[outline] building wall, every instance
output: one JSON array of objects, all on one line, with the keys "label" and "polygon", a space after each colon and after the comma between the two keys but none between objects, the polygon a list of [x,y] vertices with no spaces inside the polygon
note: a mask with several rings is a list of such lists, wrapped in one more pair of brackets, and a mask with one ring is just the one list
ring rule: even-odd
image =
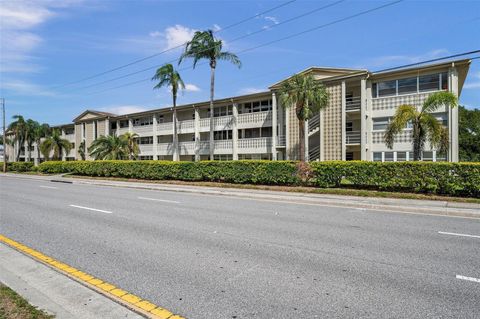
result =
[{"label": "building wall", "polygon": [[329,95],[329,101],[327,106],[324,111],[323,119],[323,123],[320,124],[323,129],[323,151],[324,153],[323,160],[342,160],[342,115],[342,95],[341,84],[333,84],[327,86],[326,89]]}]

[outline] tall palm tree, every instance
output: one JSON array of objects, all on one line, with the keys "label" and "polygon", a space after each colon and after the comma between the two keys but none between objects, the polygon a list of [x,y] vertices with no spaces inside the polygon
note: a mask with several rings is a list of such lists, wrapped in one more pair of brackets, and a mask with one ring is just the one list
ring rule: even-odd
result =
[{"label": "tall palm tree", "polygon": [[43,155],[46,160],[50,158],[50,154],[53,150],[52,159],[55,160],[61,160],[64,152],[67,153],[71,150],[72,146],[69,141],[61,137],[60,130],[54,129],[50,135],[46,137],[44,141],[40,144],[40,148]]},{"label": "tall palm tree", "polygon": [[79,144],[78,151],[78,152],[82,160],[85,160],[86,159],[85,146],[85,140],[84,140]]},{"label": "tall palm tree", "polygon": [[127,132],[120,136],[120,138],[124,139],[127,144],[128,155],[128,159],[131,160],[136,159],[139,153],[139,147],[137,141],[139,137],[139,135],[135,133]]},{"label": "tall palm tree", "polygon": [[204,59],[209,61],[211,71],[210,82],[210,136],[209,138],[210,142],[209,151],[211,160],[213,160],[214,146],[214,97],[215,71],[217,65],[217,61],[221,60],[228,61],[240,68],[241,66],[241,62],[237,56],[233,53],[225,51],[222,51],[223,44],[222,40],[215,38],[212,30],[208,30],[204,31],[196,31],[191,41],[187,42],[185,49],[179,60],[179,64],[186,58],[193,58],[193,67],[194,69],[198,61]]},{"label": "tall palm tree", "polygon": [[159,68],[158,68],[155,74],[152,78],[152,80],[160,81],[154,87],[154,89],[159,89],[165,86],[170,87],[171,89],[173,101],[173,123],[174,127],[173,144],[173,160],[178,162],[179,158],[178,141],[177,128],[177,124],[176,103],[178,91],[180,89],[185,89],[185,85],[180,75],[177,70],[175,70],[172,64],[166,64]]},{"label": "tall palm tree", "polygon": [[329,96],[323,84],[317,82],[311,74],[297,74],[288,79],[287,81],[282,84],[279,90],[279,99],[282,105],[286,108],[293,106],[299,123],[299,158],[303,163],[305,160],[305,121],[311,118],[316,113],[327,106]]},{"label": "tall palm tree", "polygon": [[41,153],[40,146],[43,138],[47,137],[50,133],[51,129],[49,125],[45,123],[42,124],[37,126],[34,133],[34,139],[35,143],[37,146],[37,163],[40,163],[41,159]]},{"label": "tall palm tree", "polygon": [[126,139],[115,135],[111,135],[107,136],[101,136],[92,142],[91,146],[88,149],[89,154],[96,160],[124,160],[129,154],[128,146]]},{"label": "tall palm tree", "polygon": [[413,155],[414,161],[418,161],[427,141],[429,141],[432,148],[436,148],[441,153],[447,153],[449,146],[448,129],[442,125],[442,123],[434,117],[431,113],[436,111],[443,106],[450,108],[457,106],[458,102],[457,97],[451,92],[442,91],[431,94],[424,102],[419,111],[415,105],[400,105],[397,109],[394,116],[388,126],[384,135],[384,140],[388,148],[392,149],[395,137],[407,127],[410,122],[413,128],[411,133],[413,148]]},{"label": "tall palm tree", "polygon": [[23,116],[19,115],[14,115],[12,118],[16,120],[9,124],[8,130],[13,132],[14,136],[14,142],[18,144],[19,146],[16,156],[15,161],[19,161],[20,156],[22,147],[24,146],[26,135],[26,122]]},{"label": "tall palm tree", "polygon": [[28,161],[30,161],[32,157],[31,150],[35,141],[35,135],[37,130],[40,125],[38,122],[31,119],[26,120],[25,141],[27,143],[27,147]]}]

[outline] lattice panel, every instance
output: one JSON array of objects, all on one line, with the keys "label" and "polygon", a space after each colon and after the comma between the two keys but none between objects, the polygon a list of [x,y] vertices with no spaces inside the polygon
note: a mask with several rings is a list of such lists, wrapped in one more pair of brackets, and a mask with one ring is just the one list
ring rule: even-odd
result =
[{"label": "lattice panel", "polygon": [[408,95],[398,96],[379,98],[372,99],[372,106],[373,110],[383,110],[394,109],[401,105],[405,104],[414,105],[418,107],[422,105],[425,100],[431,93],[422,93],[420,94],[412,94]]},{"label": "lattice panel", "polygon": [[[411,138],[411,132],[409,131],[404,131],[403,133],[397,134],[394,140],[394,144],[399,143],[411,143],[412,139]],[[372,135],[372,142],[375,144],[385,144],[384,139],[384,132],[373,132]]]},{"label": "lattice panel", "polygon": [[341,141],[342,137],[341,131],[342,115],[342,109],[341,84],[330,86],[326,88],[329,95],[329,102],[324,111],[323,123],[324,135],[324,160],[341,160],[342,152],[341,153],[342,143]]},{"label": "lattice panel", "polygon": [[299,157],[299,122],[295,112],[295,108],[293,106],[289,108],[288,109],[287,113],[289,117],[289,137],[288,135],[289,143],[289,151],[288,149],[290,159],[298,159]]}]

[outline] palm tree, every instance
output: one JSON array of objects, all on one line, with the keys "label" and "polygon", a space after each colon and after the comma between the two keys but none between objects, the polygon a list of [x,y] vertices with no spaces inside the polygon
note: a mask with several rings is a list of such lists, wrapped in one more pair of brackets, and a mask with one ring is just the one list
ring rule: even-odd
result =
[{"label": "palm tree", "polygon": [[233,53],[222,50],[223,43],[222,40],[215,38],[212,30],[207,30],[205,31],[196,31],[191,41],[187,42],[185,49],[179,60],[179,64],[186,58],[193,58],[193,69],[199,60],[205,59],[209,61],[211,71],[210,82],[210,145],[209,147],[210,159],[213,160],[214,146],[214,120],[213,116],[214,112],[214,104],[213,106],[214,95],[215,71],[218,59],[228,61],[240,68],[241,66],[241,62],[237,56]]},{"label": "palm tree", "polygon": [[32,157],[31,154],[31,148],[32,148],[35,141],[35,135],[40,124],[38,122],[31,119],[26,120],[25,141],[27,144],[28,160],[30,161]]},{"label": "palm tree", "polygon": [[41,155],[40,146],[43,138],[47,137],[50,133],[51,129],[49,125],[45,123],[42,124],[37,126],[34,133],[34,140],[37,146],[37,163],[40,163],[41,159]]},{"label": "palm tree", "polygon": [[323,85],[315,81],[314,77],[310,74],[296,74],[281,85],[279,92],[279,99],[283,107],[287,108],[293,106],[299,123],[299,158],[303,163],[305,160],[305,121],[311,118],[313,115],[326,107],[328,102],[328,93]]},{"label": "palm tree", "polygon": [[78,151],[78,152],[82,160],[85,160],[86,159],[85,148],[85,140],[84,140],[79,144]]},{"label": "palm tree", "polygon": [[424,102],[419,112],[415,105],[402,105],[398,107],[391,121],[388,126],[384,135],[384,140],[388,148],[392,149],[395,137],[406,128],[409,123],[413,126],[411,134],[413,146],[413,155],[414,161],[418,161],[423,150],[426,142],[429,141],[432,148],[437,148],[440,153],[446,153],[449,147],[448,129],[442,125],[440,121],[435,118],[431,113],[443,106],[450,108],[457,106],[458,101],[456,96],[450,92],[443,91],[431,94]]},{"label": "palm tree", "polygon": [[108,136],[101,136],[92,142],[91,146],[88,149],[88,151],[92,157],[96,160],[124,160],[128,156],[129,152],[126,138],[119,137],[115,135],[110,135]]},{"label": "palm tree", "polygon": [[70,141],[62,138],[60,132],[55,128],[50,135],[46,137],[44,141],[40,145],[40,149],[46,160],[49,159],[49,155],[53,150],[52,159],[55,160],[62,160],[63,152],[67,153],[71,150],[72,146]]},{"label": "palm tree", "polygon": [[13,132],[14,136],[13,142],[18,143],[19,147],[17,152],[15,161],[19,161],[20,156],[22,147],[24,146],[26,135],[26,122],[23,116],[19,115],[14,115],[12,118],[16,121],[14,121],[9,125],[8,130]]},{"label": "palm tree", "polygon": [[185,89],[185,85],[180,75],[177,70],[175,70],[172,64],[166,64],[159,68],[158,68],[152,80],[156,80],[160,82],[153,89],[159,89],[165,86],[171,87],[172,96],[173,100],[173,125],[174,129],[173,140],[173,160],[178,162],[179,158],[177,129],[176,103],[178,90]]},{"label": "palm tree", "polygon": [[120,138],[124,139],[127,144],[128,155],[128,159],[131,160],[136,159],[136,158],[139,153],[139,147],[137,141],[139,137],[139,135],[135,133],[127,132],[120,136]]}]

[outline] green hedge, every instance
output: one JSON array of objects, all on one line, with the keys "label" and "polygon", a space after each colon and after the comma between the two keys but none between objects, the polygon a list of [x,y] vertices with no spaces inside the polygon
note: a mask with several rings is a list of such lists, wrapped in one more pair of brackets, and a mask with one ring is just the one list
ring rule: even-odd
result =
[{"label": "green hedge", "polygon": [[[25,172],[29,171],[33,171],[36,169],[33,162],[8,162],[7,165],[7,171]],[[3,167],[3,162],[0,162],[0,171]]]},{"label": "green hedge", "polygon": [[45,173],[70,173],[87,176],[134,178],[138,179],[157,180],[212,181],[245,184],[286,185],[309,185],[319,187],[349,187],[353,188],[437,194],[459,196],[480,197],[480,163],[444,163],[422,162],[393,162],[383,163],[379,162],[343,161],[315,162],[303,165],[289,161],[211,161],[189,162],[153,161],[86,161],[56,162],[50,161],[40,164],[38,171]]}]

